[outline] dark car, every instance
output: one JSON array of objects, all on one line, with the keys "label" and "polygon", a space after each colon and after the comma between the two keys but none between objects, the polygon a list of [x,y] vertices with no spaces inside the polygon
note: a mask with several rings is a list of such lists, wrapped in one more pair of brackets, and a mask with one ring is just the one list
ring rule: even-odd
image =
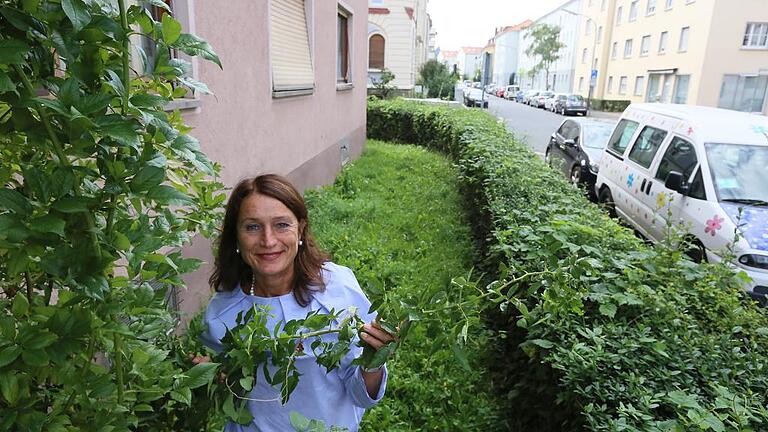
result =
[{"label": "dark car", "polygon": [[521,90],[520,90],[516,92],[513,99],[517,102],[521,103],[523,100],[525,93],[525,91]]},{"label": "dark car", "polygon": [[488,94],[481,89],[476,88],[472,88],[465,92],[464,97],[464,104],[469,107],[475,107],[488,108]]},{"label": "dark car", "polygon": [[554,111],[563,115],[578,114],[587,115],[587,108],[585,99],[581,95],[575,94],[569,94],[563,99],[559,99],[555,104]]},{"label": "dark car", "polygon": [[588,195],[591,200],[596,201],[594,187],[601,157],[616,123],[587,119],[566,119],[552,135],[545,153],[545,161],[552,167],[561,171],[573,184],[587,189]]}]

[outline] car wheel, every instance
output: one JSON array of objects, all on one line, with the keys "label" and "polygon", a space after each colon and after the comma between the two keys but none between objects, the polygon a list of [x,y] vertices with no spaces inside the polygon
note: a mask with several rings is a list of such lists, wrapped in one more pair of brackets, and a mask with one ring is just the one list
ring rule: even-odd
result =
[{"label": "car wheel", "polygon": [[690,258],[693,262],[697,263],[708,262],[705,248],[699,240],[695,238],[689,238],[685,240],[686,248],[685,252]]},{"label": "car wheel", "polygon": [[572,169],[571,171],[570,178],[571,183],[577,186],[579,186],[581,182],[581,177],[582,171],[580,166],[579,165],[575,165]]},{"label": "car wheel", "polygon": [[616,217],[615,204],[613,200],[612,195],[610,191],[606,186],[600,192],[598,196],[598,202],[603,205],[606,210],[611,217]]},{"label": "car wheel", "polygon": [[551,155],[551,151],[550,146],[548,146],[545,151],[544,160],[547,165],[551,167],[552,165]]}]

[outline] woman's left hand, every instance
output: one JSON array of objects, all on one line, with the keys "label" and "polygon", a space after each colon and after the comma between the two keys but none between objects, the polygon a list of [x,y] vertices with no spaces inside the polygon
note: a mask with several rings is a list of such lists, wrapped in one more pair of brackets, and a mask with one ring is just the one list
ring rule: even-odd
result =
[{"label": "woman's left hand", "polygon": [[363,341],[367,343],[377,351],[387,344],[396,340],[396,337],[385,330],[376,322],[374,322],[364,324],[360,336]]}]

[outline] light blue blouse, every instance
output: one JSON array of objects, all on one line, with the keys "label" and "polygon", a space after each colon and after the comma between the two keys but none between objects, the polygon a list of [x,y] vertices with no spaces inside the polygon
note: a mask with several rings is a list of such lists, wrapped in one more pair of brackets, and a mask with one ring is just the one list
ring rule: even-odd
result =
[{"label": "light blue blouse", "polygon": [[[309,346],[305,344],[305,356],[297,357],[296,365],[300,375],[299,383],[286,404],[281,405],[279,390],[267,383],[261,371],[249,396],[248,406],[254,418],[253,424],[245,426],[229,423],[225,428],[225,432],[282,432],[294,430],[290,423],[290,413],[295,411],[307,418],[321,420],[328,427],[334,425],[356,431],[366,409],[371,407],[381,400],[386,389],[387,375],[386,366],[379,391],[375,399],[368,395],[360,368],[350,364],[363,351],[354,340],[351,350],[343,359],[339,367],[327,374],[325,368],[317,364]],[[209,329],[200,337],[207,346],[218,352],[222,349],[221,341],[227,329],[234,327],[238,313],[248,310],[255,304],[269,306],[272,317],[268,318],[267,328],[273,329],[276,323],[305,318],[310,311],[329,312],[333,309],[337,311],[355,307],[359,316],[367,323],[375,319],[375,314],[369,314],[370,302],[362,291],[352,271],[347,268],[327,261],[321,269],[326,291],[314,293],[312,300],[306,307],[299,306],[292,293],[276,297],[261,297],[245,295],[240,286],[230,292],[217,292],[212,298],[207,308],[204,319]]]}]

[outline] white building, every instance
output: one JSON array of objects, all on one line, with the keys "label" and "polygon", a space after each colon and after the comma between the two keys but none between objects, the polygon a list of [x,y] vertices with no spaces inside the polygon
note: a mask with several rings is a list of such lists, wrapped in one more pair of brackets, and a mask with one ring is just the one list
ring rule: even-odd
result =
[{"label": "white building", "polygon": [[479,47],[461,47],[458,53],[457,63],[458,65],[458,69],[462,77],[467,76],[470,80],[474,79],[476,73],[481,70],[482,64],[482,54],[483,48]]},{"label": "white building", "polygon": [[[527,30],[522,32],[520,46],[518,64],[518,72],[522,77],[522,88],[527,89],[549,89],[556,92],[571,92],[574,82],[576,62],[581,60],[576,52],[579,38],[580,20],[578,14],[582,0],[569,0],[551,12],[537,19]],[[540,59],[529,57],[525,52],[533,42],[532,37],[528,36],[530,29],[539,24],[546,24],[560,27],[560,40],[564,45],[559,54],[560,58],[550,65],[548,83],[545,70],[540,70],[533,76],[529,75]],[[590,30],[593,26],[587,26]]]},{"label": "white building", "polygon": [[458,51],[444,50],[439,50],[437,57],[438,61],[446,66],[451,73],[455,72],[457,73],[461,73],[458,67]]},{"label": "white building", "polygon": [[532,21],[526,20],[525,22],[512,26],[505,27],[498,32],[495,37],[495,47],[492,78],[492,82],[498,86],[506,86],[511,82],[518,85],[521,81],[518,71],[518,62],[519,56],[520,40],[526,28],[532,24]]}]

